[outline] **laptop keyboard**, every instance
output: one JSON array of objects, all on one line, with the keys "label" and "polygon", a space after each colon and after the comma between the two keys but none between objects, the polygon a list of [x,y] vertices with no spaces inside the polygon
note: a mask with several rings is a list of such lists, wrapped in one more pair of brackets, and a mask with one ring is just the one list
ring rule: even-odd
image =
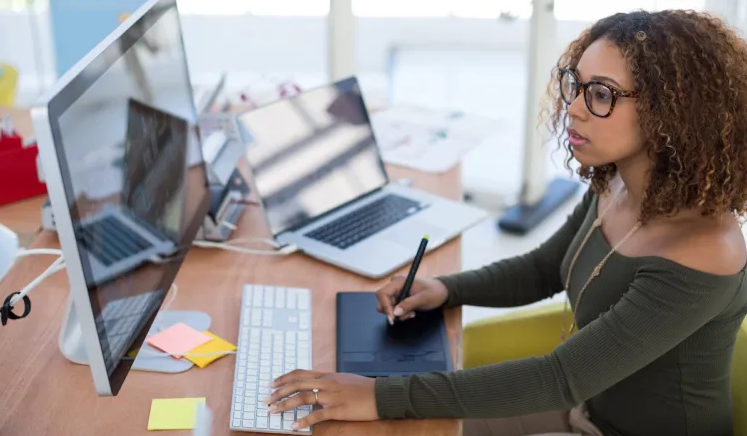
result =
[{"label": "laptop keyboard", "polygon": [[81,235],[83,243],[90,252],[104,265],[109,266],[148,249],[152,246],[147,240],[136,233],[117,218],[112,216],[109,216],[86,225],[82,228]]},{"label": "laptop keyboard", "polygon": [[341,249],[345,249],[377,233],[411,215],[425,208],[419,202],[393,194],[389,194],[374,201],[304,235],[305,236]]}]

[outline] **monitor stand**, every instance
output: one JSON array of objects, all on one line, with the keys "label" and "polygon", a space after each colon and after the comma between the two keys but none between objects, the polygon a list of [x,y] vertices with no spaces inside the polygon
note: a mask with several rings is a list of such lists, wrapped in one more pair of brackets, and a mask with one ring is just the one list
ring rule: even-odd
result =
[{"label": "monitor stand", "polygon": [[[81,329],[71,295],[69,296],[59,335],[59,348],[63,355],[71,362],[83,365],[88,365],[88,360]],[[140,350],[148,350],[148,353],[139,353],[133,364],[131,370],[167,373],[178,373],[190,369],[194,364],[186,359],[178,359],[165,355],[161,356],[149,354],[160,352],[144,342]],[[182,322],[199,331],[208,330],[211,324],[211,317],[206,313],[194,311],[175,311],[169,310],[158,314],[148,334],[155,334],[159,328],[165,329],[175,324]]]}]

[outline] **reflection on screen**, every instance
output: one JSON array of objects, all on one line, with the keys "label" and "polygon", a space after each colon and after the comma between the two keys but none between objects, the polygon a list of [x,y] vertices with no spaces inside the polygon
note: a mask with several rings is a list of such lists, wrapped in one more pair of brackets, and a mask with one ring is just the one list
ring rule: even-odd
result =
[{"label": "reflection on screen", "polygon": [[182,42],[179,18],[174,2],[165,2],[153,9],[121,38],[101,54],[50,103],[50,107],[61,107],[65,111],[55,119],[51,109],[54,135],[84,273],[92,304],[99,337],[112,386],[122,382],[132,363],[123,358],[130,349],[141,345],[148,327],[162,303],[206,212],[208,203],[207,175],[203,162],[196,128],[197,120]]},{"label": "reflection on screen", "polygon": [[240,119],[254,136],[255,142],[248,150],[248,159],[251,164],[255,186],[266,210],[271,231],[275,235],[302,225],[314,218],[385,184],[387,177],[380,159],[364,102],[356,78],[351,78],[332,85],[311,90],[289,99],[285,99],[243,114]]},{"label": "reflection on screen", "polygon": [[122,203],[138,217],[143,218],[174,242],[178,242],[181,225],[183,202],[183,189],[185,158],[187,147],[188,123],[130,99],[128,118],[128,127],[124,149]]}]

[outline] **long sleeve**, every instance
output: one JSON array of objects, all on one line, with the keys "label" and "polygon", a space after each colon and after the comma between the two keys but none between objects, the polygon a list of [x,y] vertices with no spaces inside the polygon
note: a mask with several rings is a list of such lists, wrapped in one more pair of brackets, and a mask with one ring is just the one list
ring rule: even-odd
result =
[{"label": "long sleeve", "polygon": [[584,221],[593,198],[593,191],[589,189],[564,224],[547,241],[528,253],[498,261],[475,270],[467,271],[448,276],[438,277],[448,288],[448,298],[444,306],[469,305],[491,307],[515,307],[537,302],[563,290],[560,274],[560,266],[568,247]]},{"label": "long sleeve", "polygon": [[653,262],[639,267],[632,282],[620,300],[607,311],[586,325],[548,355],[521,359],[450,373],[430,373],[405,377],[389,377],[376,380],[376,396],[379,415],[383,418],[482,418],[514,416],[544,411],[570,408],[597,395],[650,363],[679,344],[736,301],[744,304],[735,298],[739,290],[742,277],[711,276],[681,267],[675,268],[665,262]]}]

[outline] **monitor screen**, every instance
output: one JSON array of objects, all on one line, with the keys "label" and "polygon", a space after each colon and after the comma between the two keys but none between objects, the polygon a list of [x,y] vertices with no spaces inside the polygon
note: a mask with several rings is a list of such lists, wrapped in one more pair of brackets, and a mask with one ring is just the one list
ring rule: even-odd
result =
[{"label": "monitor screen", "polygon": [[207,211],[209,200],[207,172],[203,163],[192,91],[184,50],[178,13],[175,1],[163,0],[149,10],[113,44],[107,47],[50,100],[48,110],[51,130],[83,272],[112,393],[116,395],[133,363],[131,351],[140,347],[187,253]]},{"label": "monitor screen", "polygon": [[330,85],[312,89],[287,99],[283,99],[241,115],[240,120],[254,136],[254,143],[246,152],[252,170],[254,185],[263,205],[271,232],[275,235],[303,226],[310,221],[386,184],[388,180],[377,146],[365,104],[357,80],[353,77]]}]

